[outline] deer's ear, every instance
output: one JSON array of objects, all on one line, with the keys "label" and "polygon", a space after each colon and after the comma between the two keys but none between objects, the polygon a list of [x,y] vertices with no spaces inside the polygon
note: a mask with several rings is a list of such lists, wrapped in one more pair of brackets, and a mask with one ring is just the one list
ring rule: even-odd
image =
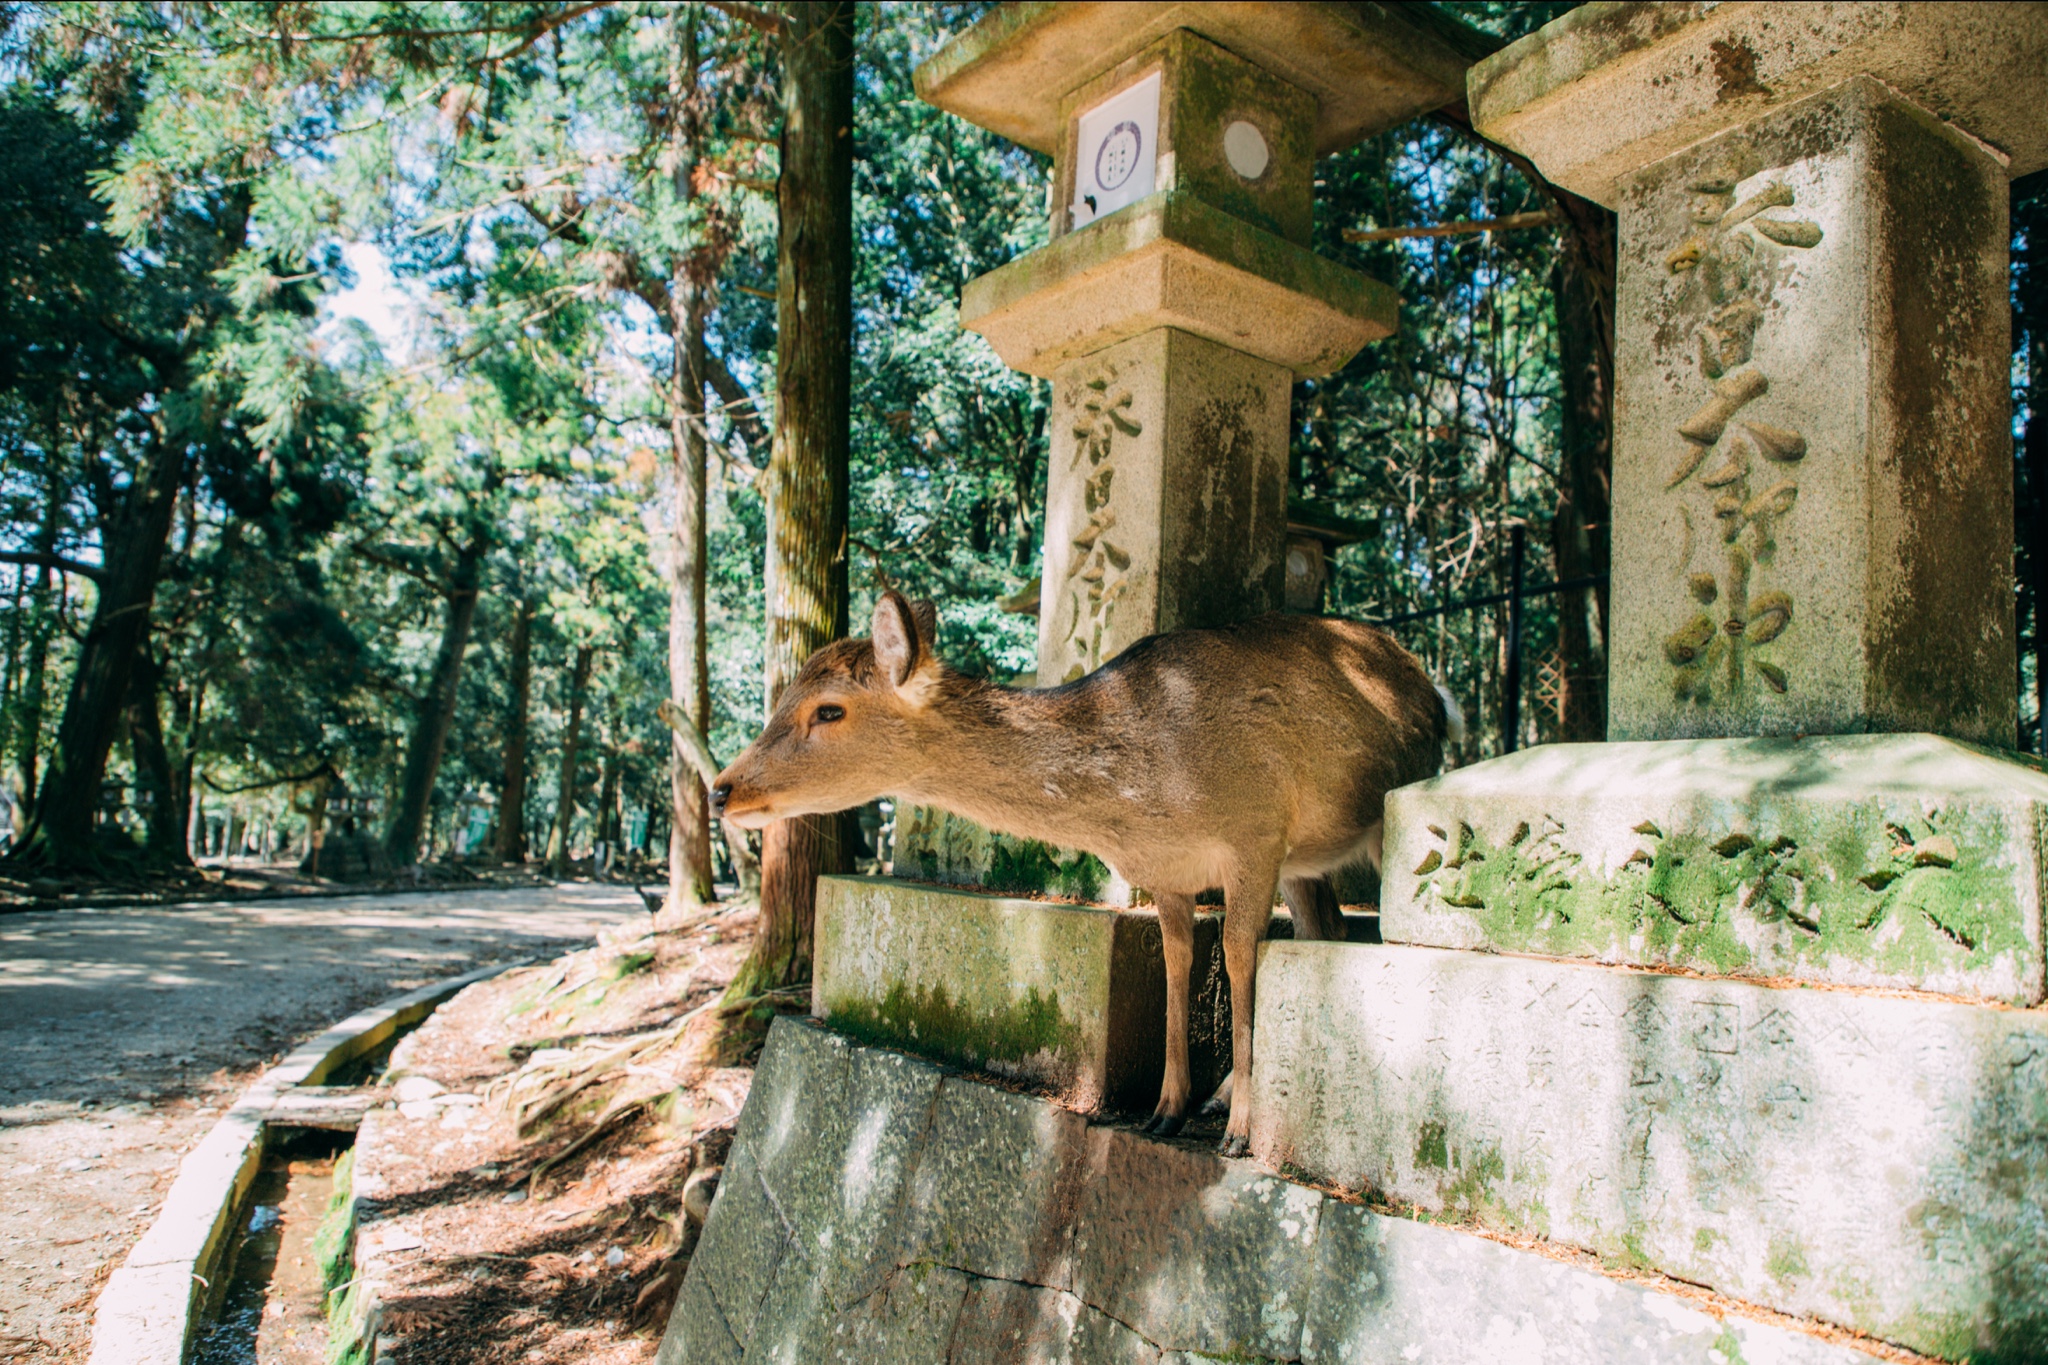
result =
[{"label": "deer's ear", "polygon": [[928,655],[935,655],[938,630],[936,603],[928,599],[920,599],[910,604],[912,614],[918,630],[918,635],[923,652]]},{"label": "deer's ear", "polygon": [[883,593],[876,603],[872,623],[872,641],[876,662],[882,676],[890,687],[901,687],[914,672],[920,655],[920,637],[912,605],[899,593],[891,590]]}]

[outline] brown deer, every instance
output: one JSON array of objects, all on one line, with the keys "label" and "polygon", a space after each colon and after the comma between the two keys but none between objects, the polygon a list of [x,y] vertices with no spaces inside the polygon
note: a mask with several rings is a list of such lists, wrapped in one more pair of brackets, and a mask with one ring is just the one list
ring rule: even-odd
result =
[{"label": "brown deer", "polygon": [[[1303,937],[1341,937],[1327,874],[1378,855],[1385,793],[1437,771],[1443,741],[1462,721],[1413,656],[1378,628],[1342,620],[1274,615],[1219,629],[1184,630],[1143,639],[1090,675],[1051,689],[1011,689],[961,675],[936,659],[936,611],[890,591],[876,603],[870,640],[846,639],[817,651],[783,693],[760,737],[715,779],[713,811],[740,827],[849,808],[886,795],[946,809],[992,829],[1093,853],[1157,902],[1167,980],[1167,1045],[1163,1085],[1148,1130],[1165,1136],[1181,1129],[1190,1099],[1187,1036],[1195,896],[1218,886],[1226,896],[1223,941],[1232,1001],[1234,1079],[1251,1076],[1255,960],[1280,884]],[[1242,1155],[1250,1132],[1249,1084],[1227,1082],[1229,1115],[1223,1151]]]}]

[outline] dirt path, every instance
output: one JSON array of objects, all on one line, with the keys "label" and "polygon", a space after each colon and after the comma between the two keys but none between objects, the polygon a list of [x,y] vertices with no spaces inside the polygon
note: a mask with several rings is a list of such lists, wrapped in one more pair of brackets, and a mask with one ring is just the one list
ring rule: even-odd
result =
[{"label": "dirt path", "polygon": [[293,1044],[359,1008],[421,984],[492,962],[557,953],[589,941],[598,928],[643,912],[631,888],[572,884],[554,888],[127,909],[76,909],[0,917],[0,1241],[0,1359],[84,1361],[97,1287],[151,1220],[181,1161],[242,1085]]}]

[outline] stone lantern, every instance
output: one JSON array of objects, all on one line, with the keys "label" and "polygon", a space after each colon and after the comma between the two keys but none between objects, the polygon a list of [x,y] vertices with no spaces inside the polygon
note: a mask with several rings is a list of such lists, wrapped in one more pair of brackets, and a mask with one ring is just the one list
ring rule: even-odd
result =
[{"label": "stone lantern", "polygon": [[[1314,159],[1458,98],[1473,36],[1430,8],[1311,4],[1006,4],[948,45],[916,72],[923,98],[1053,158],[1049,244],[965,286],[960,322],[985,336],[1006,364],[1053,381],[1037,678],[1042,687],[1076,679],[1153,632],[1228,623],[1284,606],[1288,580],[1287,462],[1292,382],[1331,373],[1397,325],[1394,291],[1310,251]],[[1024,890],[1059,889],[1126,903],[1131,890],[1099,876],[1071,875],[1077,857],[1059,850],[1001,850],[983,831],[929,811],[906,813],[897,866],[916,875]],[[1303,573],[1320,573],[1318,542],[1301,551]]]},{"label": "stone lantern", "polygon": [[2041,819],[2048,816],[2048,784],[2034,768],[1954,741],[2010,747],[2016,733],[2007,180],[2048,164],[2048,5],[1586,5],[1472,68],[1471,109],[1479,130],[1529,156],[1547,176],[1619,213],[1610,736],[1625,743],[1540,748],[1413,788],[1390,804],[1386,934],[1399,941],[1555,952],[1751,975],[1909,986],[2033,1003],[2043,999]]}]

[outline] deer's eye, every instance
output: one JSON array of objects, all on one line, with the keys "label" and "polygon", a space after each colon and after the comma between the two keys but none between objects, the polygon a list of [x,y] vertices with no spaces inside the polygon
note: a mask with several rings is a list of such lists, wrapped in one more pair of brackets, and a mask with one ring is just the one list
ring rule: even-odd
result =
[{"label": "deer's eye", "polygon": [[842,707],[828,704],[819,706],[814,712],[812,718],[814,723],[823,723],[836,721],[842,719],[845,713]]}]

